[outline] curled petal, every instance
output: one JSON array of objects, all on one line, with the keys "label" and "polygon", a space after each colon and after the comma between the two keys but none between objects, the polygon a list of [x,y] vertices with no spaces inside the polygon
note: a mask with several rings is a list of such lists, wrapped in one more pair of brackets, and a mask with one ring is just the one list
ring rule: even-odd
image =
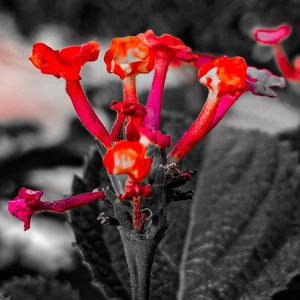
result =
[{"label": "curled petal", "polygon": [[142,143],[147,146],[147,145],[152,144],[164,149],[165,148],[170,147],[171,143],[171,137],[170,135],[166,135],[157,130],[152,130],[147,127],[143,126],[139,127],[139,132],[141,136],[140,141]]},{"label": "curled petal", "polygon": [[125,193],[119,196],[120,199],[122,200],[131,199],[134,197],[140,197],[138,196],[145,197],[149,197],[152,193],[151,187],[149,184],[145,185],[140,184],[139,182],[135,182],[130,180],[127,180],[125,186]]},{"label": "curled petal", "polygon": [[274,45],[272,44],[277,44],[281,42],[289,36],[291,32],[291,27],[287,24],[283,24],[275,28],[260,28],[255,30],[253,36],[256,41],[265,44]]},{"label": "curled petal", "polygon": [[209,62],[211,62],[217,58],[216,56],[210,54],[200,53],[198,54],[194,54],[192,59],[190,61],[195,67],[199,69],[205,64]]},{"label": "curled petal", "polygon": [[146,45],[154,51],[156,55],[165,57],[181,59],[186,59],[190,58],[189,54],[192,52],[191,48],[185,45],[183,41],[176,37],[172,35],[168,34],[164,34],[160,36],[156,36],[152,30],[148,30],[144,33],[138,34],[138,38]]},{"label": "curled petal", "polygon": [[[117,120],[114,126],[113,131],[118,125],[118,120],[123,120],[122,125],[121,123],[122,127],[125,120],[126,118],[128,122],[126,128],[126,139],[130,141],[139,141],[140,137],[139,128],[141,125],[147,113],[145,106],[141,104],[137,103],[122,102],[118,102],[114,101],[112,104],[111,108],[117,111],[118,115]],[[120,132],[120,127],[119,130]]]},{"label": "curled petal", "polygon": [[121,38],[114,38],[111,43],[109,48],[104,57],[108,72],[117,74],[123,80],[126,76],[135,75],[141,73],[148,73],[154,68],[154,64],[155,60],[154,54],[150,48],[141,42],[139,38],[132,36]]},{"label": "curled petal", "polygon": [[11,214],[19,219],[24,222],[24,230],[28,230],[30,227],[30,223],[32,215],[36,212],[39,211],[40,204],[40,200],[43,194],[43,192],[41,191],[37,191],[29,189],[23,187],[19,191],[18,196],[14,199],[8,202],[8,209]]},{"label": "curled petal", "polygon": [[152,162],[152,158],[146,157],[146,147],[142,144],[138,142],[132,141],[121,141],[116,143],[113,147],[108,150],[104,157],[103,162],[107,169],[108,173],[113,174],[127,174],[132,181],[138,182],[143,180],[147,176],[150,171],[151,166]]},{"label": "curled petal", "polygon": [[80,80],[81,78],[79,74],[82,66],[89,61],[93,61],[97,60],[100,50],[100,46],[97,42],[91,41],[87,43],[80,46],[72,46],[59,50],[54,50],[45,44],[43,43],[35,43],[32,50],[32,54],[30,59],[34,66],[41,70],[41,72],[45,74],[49,74],[53,75],[58,78],[62,77],[70,81]]},{"label": "curled petal", "polygon": [[144,105],[138,103],[134,103],[122,102],[113,101],[111,108],[118,112],[118,113],[123,115],[127,117],[133,117],[138,125],[139,125],[147,113],[146,109]]}]

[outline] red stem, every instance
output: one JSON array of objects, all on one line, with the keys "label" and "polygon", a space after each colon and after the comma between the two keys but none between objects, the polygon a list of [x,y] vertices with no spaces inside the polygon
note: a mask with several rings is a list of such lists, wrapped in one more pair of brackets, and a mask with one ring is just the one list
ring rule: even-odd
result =
[{"label": "red stem", "polygon": [[89,102],[81,86],[79,81],[66,81],[66,90],[71,99],[76,112],[79,118],[83,124],[102,144],[107,148],[111,147],[112,139],[109,133],[103,124],[94,111]]},{"label": "red stem", "polygon": [[189,128],[180,139],[171,151],[168,156],[172,159],[178,162],[189,152],[190,152],[195,145],[210,131],[212,122],[214,119],[220,101],[220,97],[215,97],[215,95],[209,94],[207,99],[200,113],[197,118]]},{"label": "red stem", "polygon": [[300,72],[295,69],[294,67],[289,61],[280,43],[275,45],[273,45],[274,54],[276,59],[277,64],[280,70],[284,76],[290,80],[299,81],[300,79]]},{"label": "red stem", "polygon": [[142,229],[146,218],[144,214],[142,213],[141,208],[141,197],[139,196],[137,197],[133,197],[133,225],[137,232],[141,232]]},{"label": "red stem", "polygon": [[125,117],[122,113],[118,113],[117,118],[112,128],[111,135],[113,141],[118,141],[120,140],[120,136],[123,128],[124,123],[126,119],[126,115]]},{"label": "red stem", "polygon": [[104,199],[105,197],[105,193],[101,191],[97,192],[94,192],[81,194],[69,197],[64,199],[53,201],[44,202],[42,201],[39,202],[40,206],[40,211],[43,210],[59,213],[63,213],[68,210],[77,207],[84,205],[85,205],[96,200]]}]

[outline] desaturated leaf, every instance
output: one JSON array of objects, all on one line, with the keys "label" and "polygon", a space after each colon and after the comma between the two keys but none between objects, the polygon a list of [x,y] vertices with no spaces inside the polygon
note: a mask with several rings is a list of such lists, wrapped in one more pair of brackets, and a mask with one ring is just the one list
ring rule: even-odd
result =
[{"label": "desaturated leaf", "polygon": [[60,299],[69,300],[80,300],[79,293],[72,288],[69,284],[61,283],[55,280],[47,279],[40,277],[34,278],[36,277],[27,276],[25,277],[15,278],[10,281],[5,282],[3,285],[3,290],[7,291],[12,298],[0,298],[0,299],[23,300],[23,299],[30,300],[56,300]]},{"label": "desaturated leaf", "polygon": [[256,95],[263,96],[273,97],[277,97],[277,96],[276,92],[272,89],[275,87],[280,88],[284,88],[286,84],[284,78],[273,75],[271,72],[265,69],[258,69],[254,67],[248,67],[247,70],[247,83],[252,93]]},{"label": "desaturated leaf", "polygon": [[285,132],[280,135],[280,138],[285,141],[289,141],[291,145],[293,150],[297,151],[300,156],[300,127],[296,128],[296,129]]},{"label": "desaturated leaf", "polygon": [[[97,218],[101,211],[96,202],[88,205],[72,210],[70,214],[70,220],[75,236],[78,247],[82,253],[83,258],[90,268],[95,278],[96,283],[109,299],[129,299],[129,295],[127,289],[125,288],[113,266],[112,257],[104,238],[104,228],[97,219]],[[108,177],[101,181],[104,174],[100,171],[102,166],[101,162],[101,158],[97,151],[95,151],[86,159],[86,163],[84,169],[84,179],[82,180],[75,176],[73,187],[73,193],[80,193],[90,191],[97,187],[99,187],[100,183],[107,184]]]},{"label": "desaturated leaf", "polygon": [[[151,299],[176,299],[177,295],[181,299],[271,299],[272,294],[284,288],[288,281],[300,271],[298,260],[300,239],[295,221],[298,208],[298,185],[299,177],[296,154],[291,151],[287,144],[265,134],[228,128],[222,128],[212,133],[205,144],[201,143],[186,159],[183,167],[200,168],[200,177],[195,187],[196,179],[188,186],[197,191],[193,201],[173,202],[169,208],[169,227],[156,255],[152,272]],[[101,235],[110,258],[110,264],[124,283],[129,287],[129,275],[122,244],[117,229],[102,226]],[[177,139],[185,124],[170,119],[167,126],[173,129],[173,137]],[[97,165],[91,178],[102,176],[101,180],[108,184],[106,174]],[[109,209],[100,204],[101,210],[109,214]],[[105,274],[99,268],[98,277]],[[289,253],[290,260],[285,259]],[[88,218],[85,214],[82,219]],[[86,222],[90,225],[89,218]],[[87,214],[92,215],[91,210]]]},{"label": "desaturated leaf", "polygon": [[255,132],[224,128],[213,132],[206,147],[203,165],[198,179],[195,197],[189,205],[186,201],[172,204],[169,214],[170,226],[158,252],[153,270],[152,299],[196,299],[209,299],[213,300],[224,299],[270,299],[275,292],[285,287],[288,281],[300,271],[299,255],[300,245],[299,225],[296,221],[300,211],[299,194],[299,170],[296,153],[293,153],[287,144],[267,135]]}]

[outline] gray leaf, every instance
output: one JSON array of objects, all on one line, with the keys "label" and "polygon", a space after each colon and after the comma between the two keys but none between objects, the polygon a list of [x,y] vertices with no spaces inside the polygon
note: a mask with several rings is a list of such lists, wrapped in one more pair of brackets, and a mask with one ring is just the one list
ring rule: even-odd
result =
[{"label": "gray leaf", "polygon": [[273,75],[271,72],[265,69],[258,69],[254,67],[248,67],[247,70],[247,83],[250,90],[253,94],[261,96],[276,97],[278,97],[277,96],[276,92],[272,89],[275,87],[280,88],[284,88],[286,84],[284,78]]},{"label": "gray leaf", "polygon": [[264,134],[227,128],[219,129],[212,133],[205,151],[205,157],[197,184],[196,193],[192,202],[173,203],[169,214],[170,226],[158,252],[153,270],[152,299],[195,299],[210,299],[214,300],[225,299],[271,299],[273,292],[282,289],[293,276],[300,273],[299,251],[300,247],[299,225],[296,221],[299,214],[299,169],[296,155],[286,143]]}]

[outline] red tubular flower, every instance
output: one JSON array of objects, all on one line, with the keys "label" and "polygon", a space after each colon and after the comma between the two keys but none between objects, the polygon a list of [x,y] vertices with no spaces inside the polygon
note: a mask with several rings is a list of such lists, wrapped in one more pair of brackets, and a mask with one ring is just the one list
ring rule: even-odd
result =
[{"label": "red tubular flower", "polygon": [[80,46],[72,46],[59,50],[54,50],[43,43],[35,43],[33,47],[32,54],[30,58],[31,62],[39,69],[45,74],[49,74],[53,75],[58,78],[62,77],[68,80],[80,80],[81,78],[79,74],[82,66],[87,62],[97,60],[99,55],[100,50],[100,46],[96,41],[91,41],[87,43]]},{"label": "red tubular flower", "polygon": [[296,59],[293,65],[290,63],[283,48],[281,44],[291,33],[291,29],[290,25],[286,24],[282,24],[276,28],[259,28],[254,31],[253,38],[258,42],[263,44],[270,45],[273,49],[276,61],[279,68],[283,75],[289,80],[299,82],[300,80],[300,68],[299,59]]},{"label": "red tubular flower", "polygon": [[111,134],[114,141],[120,140],[120,134],[124,123],[127,118],[128,124],[127,122],[125,133],[126,131],[126,139],[130,141],[139,141],[140,137],[139,128],[141,125],[147,112],[143,104],[135,103],[121,102],[113,101],[111,108],[117,111],[118,114],[117,119],[114,125]]},{"label": "red tubular flower", "polygon": [[66,90],[71,99],[76,112],[79,118],[85,127],[107,148],[111,147],[112,140],[107,130],[92,108],[79,82],[81,78],[79,74],[82,66],[89,61],[96,61],[99,55],[100,45],[96,42],[92,41],[80,46],[72,46],[59,50],[54,50],[42,43],[38,43],[34,44],[30,60],[42,73],[54,75],[58,78],[63,77],[66,81]]},{"label": "red tubular flower", "polygon": [[139,38],[135,36],[128,36],[123,38],[114,38],[111,43],[109,48],[104,57],[105,62],[107,66],[107,71],[110,73],[114,73],[123,79],[127,76],[136,75],[140,73],[149,73],[154,67],[154,61],[155,59],[154,54],[150,48],[141,42]]},{"label": "red tubular flower", "polygon": [[143,43],[149,47],[154,51],[156,60],[155,63],[155,72],[153,80],[151,89],[148,97],[147,104],[146,108],[148,113],[146,117],[144,122],[145,126],[154,131],[159,130],[160,126],[160,119],[162,104],[163,90],[167,72],[170,63],[175,60],[189,60],[191,55],[192,50],[187,46],[179,39],[169,34],[164,34],[161,36],[156,36],[152,30],[148,30],[144,33],[137,34],[138,36]]},{"label": "red tubular flower", "polygon": [[203,65],[203,67],[199,70],[198,75],[199,81],[208,87],[210,92],[216,95],[216,98],[226,94],[234,95],[237,91],[245,91],[247,87],[246,80],[247,75],[246,73],[247,69],[247,65],[245,61],[242,57],[226,58],[228,57],[221,57],[214,60]]},{"label": "red tubular flower", "polygon": [[44,192],[28,189],[23,187],[19,191],[18,195],[15,199],[8,201],[8,209],[11,214],[19,219],[24,222],[24,230],[28,230],[30,228],[30,224],[31,218],[33,214],[42,211],[49,211],[57,213],[63,213],[67,210],[80,206],[85,205],[93,201],[103,199],[106,197],[103,191],[82,194],[59,200],[47,202],[40,201]]},{"label": "red tubular flower", "polygon": [[152,162],[152,158],[146,157],[146,147],[139,142],[129,141],[119,141],[112,148],[108,150],[103,159],[104,164],[109,174],[127,174],[130,178],[126,181],[125,188],[125,193],[119,196],[120,200],[131,199],[133,202],[133,213],[132,220],[134,228],[137,232],[141,232],[146,218],[145,214],[142,213],[141,208],[141,198],[151,196],[151,189],[150,185],[142,185],[141,181],[147,176],[150,171]]},{"label": "red tubular flower", "polygon": [[[229,58],[225,57],[221,57],[205,64],[199,71],[198,77],[201,83],[207,86],[209,90],[209,94],[205,104],[197,118],[194,122],[177,143],[168,156],[176,161],[180,161],[216,124],[220,120],[215,118],[222,114],[223,106],[228,109],[232,103],[230,102],[231,98],[225,98],[229,96],[234,98],[238,97],[247,90],[247,73],[246,75],[247,65],[243,58],[239,57]],[[221,114],[217,112],[221,109]],[[223,104],[219,107],[220,103],[220,102]]]},{"label": "red tubular flower", "polygon": [[154,54],[150,48],[141,42],[139,38],[135,36],[129,36],[122,38],[114,38],[111,43],[109,48],[104,57],[108,72],[117,74],[123,81],[124,85],[124,101],[137,103],[136,86],[136,82],[135,78],[137,74],[144,73],[149,73],[154,67],[155,58]]},{"label": "red tubular flower", "polygon": [[118,141],[113,147],[108,150],[103,159],[103,162],[107,169],[108,173],[113,174],[127,174],[132,181],[136,182],[140,182],[147,176],[150,171],[151,166],[152,162],[152,158],[146,157],[146,147],[139,142],[131,141]]},{"label": "red tubular flower", "polygon": [[147,114],[146,108],[142,104],[136,103],[117,102],[113,102],[111,108],[118,112],[118,116],[112,130],[112,136],[114,140],[119,140],[120,133],[125,119],[128,121],[125,132],[126,132],[126,139],[130,141],[139,141],[146,146],[150,144],[154,144],[161,148],[165,148],[169,147],[171,143],[171,139],[170,135],[162,134],[159,130],[154,131],[148,128],[142,124],[144,119]]}]

